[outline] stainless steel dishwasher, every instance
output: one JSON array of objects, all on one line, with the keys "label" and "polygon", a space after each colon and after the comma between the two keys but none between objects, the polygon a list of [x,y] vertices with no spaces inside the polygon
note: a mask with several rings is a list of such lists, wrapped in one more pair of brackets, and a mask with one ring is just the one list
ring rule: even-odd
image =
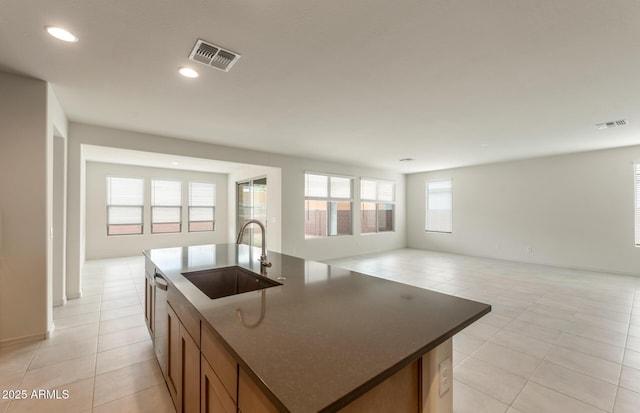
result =
[{"label": "stainless steel dishwasher", "polygon": [[168,284],[166,279],[161,274],[156,271],[154,278],[154,302],[155,300],[153,320],[155,325],[154,332],[155,333],[154,346],[156,356],[165,379],[167,375],[168,351],[168,323],[167,294]]}]

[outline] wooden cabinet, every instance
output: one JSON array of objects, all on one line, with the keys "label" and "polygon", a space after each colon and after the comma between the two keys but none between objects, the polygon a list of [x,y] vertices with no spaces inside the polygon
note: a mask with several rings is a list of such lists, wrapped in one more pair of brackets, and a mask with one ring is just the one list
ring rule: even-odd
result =
[{"label": "wooden cabinet", "polygon": [[177,391],[180,386],[181,374],[180,345],[180,321],[170,305],[167,306],[168,319],[167,330],[168,346],[167,375],[166,379],[170,394],[177,407],[178,403]]},{"label": "wooden cabinet", "polygon": [[236,361],[217,336],[207,327],[202,326],[202,343],[201,350],[204,357],[215,372],[221,384],[224,388],[229,398],[235,403],[237,403],[237,395],[238,389],[237,385],[238,375],[238,365]]},{"label": "wooden cabinet", "polygon": [[236,413],[237,409],[234,401],[229,395],[226,389],[211,366],[206,358],[202,354],[201,359],[201,380],[200,399],[201,413]]},{"label": "wooden cabinet", "polygon": [[277,413],[280,411],[269,399],[243,369],[239,369],[238,405],[239,411],[246,413],[252,413],[256,412],[265,413]]},{"label": "wooden cabinet", "polygon": [[182,406],[181,412],[186,413],[198,413],[200,410],[200,350],[193,339],[185,329],[181,329],[181,342],[182,374],[182,381],[178,396]]},{"label": "wooden cabinet", "polygon": [[201,331],[202,344],[201,349],[202,356],[201,361],[201,413],[236,413],[238,386],[237,388],[238,374],[238,365],[236,361],[219,339],[209,328],[203,325]]},{"label": "wooden cabinet", "polygon": [[174,401],[177,413],[196,413],[200,411],[200,350],[197,344],[183,325],[170,304],[167,306],[168,320],[168,341],[169,346],[168,353],[167,382],[170,393]]}]

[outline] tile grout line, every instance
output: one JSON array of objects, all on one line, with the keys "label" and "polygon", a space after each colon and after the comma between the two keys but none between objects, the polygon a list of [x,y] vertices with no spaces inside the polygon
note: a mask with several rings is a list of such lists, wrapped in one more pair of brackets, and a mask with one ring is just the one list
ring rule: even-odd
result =
[{"label": "tile grout line", "polygon": [[[577,401],[583,404],[594,408],[600,411],[608,413],[610,413],[614,410],[604,410],[599,407],[595,406],[592,404],[583,400],[581,400],[575,397],[562,392],[555,389],[551,388],[546,385],[532,381],[529,380],[527,384],[530,382],[537,385],[559,394]],[[615,404],[615,398],[614,400],[614,406]]]},{"label": "tile grout line", "polygon": [[614,404],[613,408],[615,409],[615,406],[617,401],[619,390],[620,392],[622,372],[624,368],[624,359],[626,355],[627,348],[627,344],[629,339],[629,331],[631,327],[631,323],[634,305],[638,297],[638,289],[636,288],[634,293],[634,297],[631,308],[629,321],[625,343],[622,362],[620,370],[618,377],[618,382],[616,388],[614,399]]},{"label": "tile grout line", "polygon": [[[36,348],[33,352],[29,361],[26,368],[22,374],[22,376],[18,385],[18,389],[21,389],[27,373],[32,362],[35,357],[35,356],[41,345],[41,342],[39,342]],[[11,406],[15,401],[15,400],[11,399],[5,408],[5,412],[8,412]]]},{"label": "tile grout line", "polygon": [[[526,378],[526,383],[520,390],[516,396],[511,403],[508,403],[509,408],[513,407],[514,402],[515,403],[527,384],[532,383],[542,386],[558,393],[588,405],[600,410],[600,408],[591,404],[587,402],[576,398],[572,396],[556,390],[551,389],[544,385],[531,380],[531,378],[540,367],[544,361],[577,373],[592,378],[600,380],[588,374],[571,369],[546,360],[547,356],[553,347],[558,345],[556,339],[554,343],[550,343],[546,342],[545,343],[551,345],[544,355],[539,361],[535,369],[530,376]],[[541,300],[545,299],[547,293],[546,293],[532,303],[527,306],[520,314],[521,314],[527,311],[533,306],[539,304]],[[463,383],[485,395],[499,401],[501,401],[470,384],[463,381],[460,381]],[[472,359],[483,361],[472,356],[485,344],[480,346],[471,354],[466,357],[474,358]],[[508,323],[490,337],[493,337],[506,328],[510,323]],[[503,369],[490,363],[489,364],[493,367],[511,374],[514,374]],[[508,346],[504,346],[505,348],[522,353],[522,354],[529,355],[529,354],[513,349]],[[599,358],[576,350],[570,349],[592,357]],[[576,310],[572,311],[574,317],[577,312],[577,308]],[[490,342],[491,338],[490,338],[484,343]],[[511,289],[506,291],[513,291],[513,286]],[[558,329],[560,332],[561,330],[564,334],[564,330]],[[517,316],[511,320],[517,319]],[[618,387],[616,384],[616,393]],[[495,343],[493,344],[500,345],[499,343]],[[548,327],[546,326],[539,326],[542,327]],[[548,316],[544,314],[540,315]],[[614,399],[614,405],[615,403],[615,397]],[[537,358],[539,357],[531,356]],[[607,361],[609,360],[601,359]],[[515,374],[516,376],[520,375]]]},{"label": "tile grout line", "polygon": [[[96,357],[96,363],[94,375],[94,389],[92,397],[91,412],[100,407],[117,401],[131,396],[135,394],[140,393],[149,389],[154,386],[143,389],[137,391],[137,392],[125,395],[119,398],[103,403],[98,406],[94,406],[95,400],[95,385],[97,374],[97,355]],[[127,264],[127,269],[129,273],[129,280],[134,284],[134,288],[136,291],[136,297],[139,305],[143,305],[140,298],[139,291],[135,283],[134,272],[131,268],[131,266]],[[132,344],[137,344],[138,342],[116,347],[105,351],[113,350],[119,348],[125,347]],[[120,330],[115,333],[132,329],[137,327],[133,327],[124,330]],[[101,374],[107,374],[112,372],[116,370],[112,370]],[[100,331],[98,329],[98,340],[99,342]],[[126,368],[130,366],[124,366],[120,368]],[[119,318],[129,317],[128,316],[119,317]],[[100,319],[99,324],[103,321]],[[105,279],[103,282],[106,281],[106,274]],[[137,362],[137,364],[142,362]]]},{"label": "tile grout line", "polygon": [[[531,381],[531,377],[539,368],[542,363],[545,359],[548,354],[551,350],[553,344],[551,344],[548,349],[545,354],[540,360],[537,364],[536,368],[533,371],[530,376],[526,378],[526,383],[522,387],[516,396],[514,397],[512,402],[508,404],[508,410],[512,408],[514,404],[520,396],[525,388]],[[521,314],[528,310],[529,308],[538,303],[545,297],[547,293],[544,293],[539,299],[534,302],[528,305],[520,314]],[[506,328],[508,324],[503,327]],[[545,342],[546,344],[550,344],[550,343]],[[514,320],[518,318],[516,317]],[[514,351],[516,350],[510,349]],[[522,353],[525,354],[527,353]]]},{"label": "tile grout line", "polygon": [[[106,274],[103,274],[101,294],[100,295],[100,312],[98,320],[98,327],[96,341],[96,358],[94,366],[93,382],[92,391],[90,410],[91,413],[94,411],[94,407],[96,387],[96,378],[98,359],[98,352],[100,337],[100,329],[102,321],[101,319],[102,311],[103,300],[104,286],[106,279]],[[82,278],[86,274],[81,274]]]}]

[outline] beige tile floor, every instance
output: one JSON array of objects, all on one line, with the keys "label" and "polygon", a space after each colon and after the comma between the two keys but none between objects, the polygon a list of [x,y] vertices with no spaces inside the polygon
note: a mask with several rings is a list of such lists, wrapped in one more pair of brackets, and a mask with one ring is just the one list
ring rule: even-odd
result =
[{"label": "beige tile floor", "polygon": [[49,389],[68,390],[69,398],[60,400],[0,400],[0,412],[79,412],[126,412],[175,413],[174,408],[153,352],[152,344],[143,319],[144,287],[144,260],[140,257],[87,262],[83,271],[83,296],[54,309],[55,330],[49,340],[0,348],[0,389],[25,389],[30,394],[33,389]]},{"label": "beige tile floor", "polygon": [[493,312],[454,337],[454,412],[459,413],[640,413],[640,277],[634,277],[469,257],[408,249],[329,261],[333,264],[373,275],[491,304]]},{"label": "beige tile floor", "polygon": [[[596,413],[640,413],[640,278],[405,249],[330,261],[334,264],[369,274],[492,304],[493,312],[454,337],[454,412],[459,413]],[[175,412],[153,353],[143,318],[144,263],[141,257],[88,261],[83,275],[85,295],[54,311],[56,330],[49,340],[0,348],[0,389],[68,389],[70,396],[67,400],[0,401],[0,412]]]}]

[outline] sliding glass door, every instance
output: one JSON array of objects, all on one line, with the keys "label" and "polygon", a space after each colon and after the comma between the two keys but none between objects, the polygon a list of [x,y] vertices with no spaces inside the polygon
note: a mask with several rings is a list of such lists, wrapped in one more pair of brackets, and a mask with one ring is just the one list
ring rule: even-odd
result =
[{"label": "sliding glass door", "polygon": [[[263,177],[240,182],[237,182],[237,209],[236,213],[237,221],[236,233],[238,233],[243,224],[251,219],[256,219],[261,221],[267,227],[267,178]],[[250,225],[244,233],[241,243],[258,247],[262,247],[262,235],[254,235],[261,231],[257,225]]]}]

